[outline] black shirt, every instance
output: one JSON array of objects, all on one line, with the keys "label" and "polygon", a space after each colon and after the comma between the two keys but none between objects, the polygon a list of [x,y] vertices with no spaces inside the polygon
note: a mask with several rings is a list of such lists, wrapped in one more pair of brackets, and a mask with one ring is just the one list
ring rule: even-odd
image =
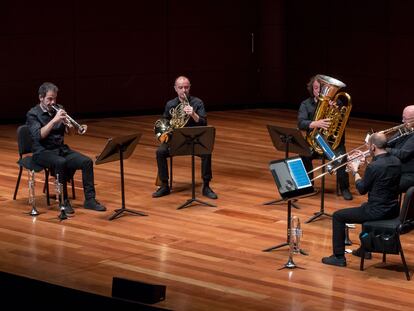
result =
[{"label": "black shirt", "polygon": [[[199,122],[195,122],[195,121],[191,116],[189,119],[186,125],[186,127],[198,126],[203,126],[207,125],[207,115],[202,100],[196,97],[191,96],[190,95],[188,99],[190,106],[192,106],[194,111],[199,117]],[[167,102],[163,115],[164,118],[171,119],[171,115],[170,112],[171,108],[176,108],[180,102],[179,98],[177,97]]]},{"label": "black shirt", "polygon": [[401,171],[401,163],[398,158],[388,153],[384,153],[374,157],[371,163],[367,167],[363,178],[356,181],[355,185],[360,194],[364,194],[368,193],[368,201],[362,205],[366,212],[376,218],[388,218],[397,217],[399,213],[398,198],[398,190]]},{"label": "black shirt", "polygon": [[388,144],[390,148],[386,150],[391,154],[397,157],[401,160],[402,166],[402,174],[409,173],[414,173],[414,133],[411,134],[396,140]]},{"label": "black shirt", "polygon": [[310,124],[313,120],[317,105],[316,104],[314,97],[309,97],[300,104],[300,107],[298,113],[298,127],[301,131],[302,130],[310,131],[310,127],[309,129]]},{"label": "black shirt", "polygon": [[49,135],[43,139],[41,139],[41,128],[51,121],[55,115],[43,111],[39,104],[29,110],[26,115],[26,123],[29,128],[33,142],[32,149],[33,147],[33,154],[39,153],[46,149],[49,150],[57,149],[64,146],[64,142],[65,126],[63,123],[58,124],[53,127]]}]

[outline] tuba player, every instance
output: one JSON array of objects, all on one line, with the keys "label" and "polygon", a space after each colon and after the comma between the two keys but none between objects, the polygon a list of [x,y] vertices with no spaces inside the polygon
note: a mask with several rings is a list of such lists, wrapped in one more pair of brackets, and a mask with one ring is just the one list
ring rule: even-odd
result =
[{"label": "tuba player", "polygon": [[[330,119],[322,119],[313,121],[318,102],[319,93],[320,93],[321,82],[318,75],[314,75],[307,84],[307,89],[310,95],[310,97],[303,101],[300,106],[298,114],[298,129],[306,131],[311,131],[316,128],[327,129],[330,125]],[[337,182],[341,191],[342,195],[345,200],[352,200],[353,198],[349,190],[349,177],[345,165],[337,170]],[[309,172],[313,169],[312,160],[317,158],[318,154],[315,152],[311,157],[302,157],[303,162],[307,171]],[[343,135],[340,143],[336,150],[340,154],[346,154],[345,143],[345,135]],[[311,175],[309,179],[313,179],[313,175]],[[347,157],[343,157],[344,162]]]},{"label": "tuba player", "polygon": [[[189,118],[185,125],[186,127],[197,126],[207,126],[207,115],[204,106],[203,101],[196,97],[190,95],[190,82],[188,78],[184,76],[180,76],[175,79],[174,89],[178,96],[167,102],[164,110],[163,117],[169,120],[172,118],[171,112],[181,103],[185,103],[183,111]],[[170,189],[168,183],[168,170],[167,159],[170,155],[169,146],[167,142],[163,142],[158,148],[156,152],[157,165],[158,169],[158,179],[161,183],[160,187],[151,196],[155,198],[170,194]],[[201,155],[201,165],[203,184],[202,194],[211,199],[217,199],[217,195],[210,187],[210,182],[212,178],[211,159],[211,154]]]}]

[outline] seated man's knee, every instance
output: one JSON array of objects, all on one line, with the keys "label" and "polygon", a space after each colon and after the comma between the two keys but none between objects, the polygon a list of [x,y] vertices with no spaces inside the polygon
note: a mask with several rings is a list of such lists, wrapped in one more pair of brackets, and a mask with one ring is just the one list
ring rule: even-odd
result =
[{"label": "seated man's knee", "polygon": [[85,157],[82,162],[82,167],[87,168],[89,168],[93,167],[93,162],[91,158],[87,157]]}]

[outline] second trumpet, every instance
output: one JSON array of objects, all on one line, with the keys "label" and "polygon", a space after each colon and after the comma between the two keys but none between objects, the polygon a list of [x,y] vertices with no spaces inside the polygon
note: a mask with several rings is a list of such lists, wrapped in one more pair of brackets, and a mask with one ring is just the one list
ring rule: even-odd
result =
[{"label": "second trumpet", "polygon": [[[78,123],[71,117],[67,114],[66,115],[66,121],[69,125],[70,124],[75,127],[80,135],[81,135],[85,134],[87,130],[87,126],[86,125],[82,125]],[[62,109],[58,104],[57,106],[56,104],[51,106],[56,112],[60,111]]]}]

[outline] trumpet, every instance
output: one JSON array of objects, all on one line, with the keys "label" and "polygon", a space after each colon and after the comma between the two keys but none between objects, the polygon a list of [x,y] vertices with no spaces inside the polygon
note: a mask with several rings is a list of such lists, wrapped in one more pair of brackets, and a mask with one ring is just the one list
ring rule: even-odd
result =
[{"label": "trumpet", "polygon": [[292,269],[296,267],[296,265],[293,260],[293,255],[301,252],[300,245],[300,241],[302,234],[299,217],[295,216],[293,216],[290,221],[289,238],[289,256],[288,261],[285,265],[284,267],[287,268]]},{"label": "trumpet", "polygon": [[[80,135],[81,135],[85,134],[87,130],[87,126],[85,125],[81,125],[78,123],[71,117],[67,114],[66,113],[66,117],[65,121],[66,125],[73,125],[77,130]],[[60,111],[62,108],[58,105],[56,104],[51,106],[56,112]]]},{"label": "trumpet", "polygon": [[32,207],[32,209],[30,213],[28,213],[32,216],[36,216],[40,214],[36,208],[35,195],[35,171],[33,170],[28,170],[28,178],[29,198],[29,203]]}]

